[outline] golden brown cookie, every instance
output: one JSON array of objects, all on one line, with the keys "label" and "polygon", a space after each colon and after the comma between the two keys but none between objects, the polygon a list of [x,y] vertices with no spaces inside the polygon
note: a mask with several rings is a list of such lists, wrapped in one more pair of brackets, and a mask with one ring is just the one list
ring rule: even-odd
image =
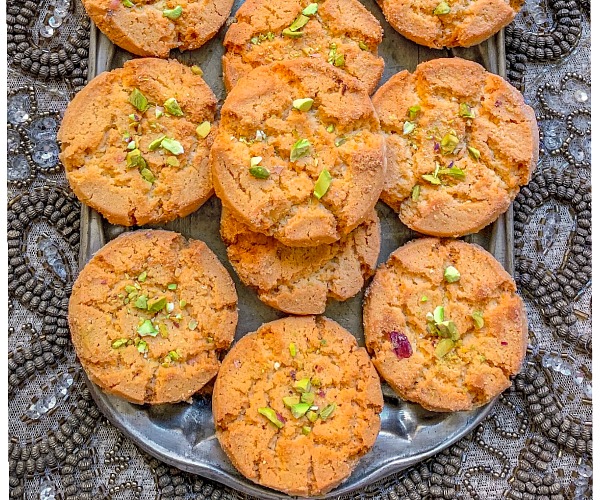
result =
[{"label": "golden brown cookie", "polygon": [[236,13],[236,22],[229,28],[224,41],[226,53],[223,57],[224,83],[229,92],[240,78],[258,66],[299,57],[317,58],[335,65],[356,78],[365,85],[369,94],[374,91],[383,72],[385,62],[377,54],[377,48],[382,40],[383,31],[377,19],[357,0],[327,0],[317,3],[306,0],[247,0]]},{"label": "golden brown cookie", "polygon": [[381,199],[399,213],[403,223],[416,231],[433,236],[455,237],[479,231],[506,211],[522,185],[528,184],[538,159],[539,137],[534,111],[527,105],[519,92],[499,76],[486,72],[484,68],[476,63],[458,58],[444,58],[421,63],[412,74],[405,71],[396,74],[378,90],[373,99],[386,140],[387,152],[387,176]]},{"label": "golden brown cookie", "polygon": [[205,82],[189,68],[174,60],[149,59],[128,60],[122,68],[100,74],[78,93],[68,106],[58,134],[62,152],[60,158],[65,167],[68,181],[79,200],[97,210],[112,223],[129,226],[164,222],[193,213],[212,195],[213,191],[209,160],[209,152],[215,133],[214,123],[217,99]]},{"label": "golden brown cookie", "polygon": [[256,68],[239,82],[227,97],[221,111],[221,123],[210,155],[216,194],[235,217],[253,230],[276,238],[287,246],[315,246],[336,241],[354,229],[371,213],[383,186],[385,171],[383,138],[379,133],[379,122],[369,97],[359,82],[332,65],[308,57]]},{"label": "golden brown cookie", "polygon": [[432,411],[460,411],[482,406],[510,386],[510,377],[519,372],[527,347],[527,321],[523,300],[517,295],[514,280],[489,253],[477,246],[460,241],[425,238],[410,242],[392,253],[387,263],[378,269],[365,297],[364,322],[366,345],[380,374],[403,399],[415,402]]},{"label": "golden brown cookie", "polygon": [[374,272],[380,248],[380,229],[379,220],[375,211],[358,227],[335,243],[305,248],[287,247],[274,238],[251,231],[248,227],[236,220],[228,210],[223,208],[221,222],[221,234],[226,245],[228,258],[243,282],[257,291],[260,301],[290,314],[322,314],[325,310],[328,298],[343,301],[357,294],[362,288],[365,282]]},{"label": "golden brown cookie", "polygon": [[498,32],[512,21],[523,5],[525,0],[378,0],[386,19],[394,29],[407,38],[419,44],[434,48],[441,49],[445,47],[469,47],[482,42]]},{"label": "golden brown cookie", "polygon": [[188,50],[197,49],[214,36],[227,19],[233,5],[233,0],[213,0],[209,1],[189,0],[170,0],[166,2],[153,0],[83,0],[84,7],[90,17],[98,27],[114,44],[138,56],[167,58],[171,49]]},{"label": "golden brown cookie", "polygon": [[302,496],[323,494],[336,486],[349,476],[361,457],[373,446],[380,428],[379,414],[384,406],[379,379],[365,349],[358,346],[354,337],[335,322],[326,318],[310,316],[286,318],[262,325],[258,331],[245,336],[234,346],[223,361],[213,392],[213,412],[217,437],[224,451],[241,473],[254,482],[289,494]]},{"label": "golden brown cookie", "polygon": [[157,230],[142,230],[123,234],[99,250],[81,271],[74,285],[69,304],[69,324],[76,352],[88,377],[106,392],[119,396],[131,402],[155,404],[187,400],[215,376],[220,366],[219,357],[232,343],[237,322],[237,295],[232,280],[217,258],[203,242],[185,239],[176,232]]}]

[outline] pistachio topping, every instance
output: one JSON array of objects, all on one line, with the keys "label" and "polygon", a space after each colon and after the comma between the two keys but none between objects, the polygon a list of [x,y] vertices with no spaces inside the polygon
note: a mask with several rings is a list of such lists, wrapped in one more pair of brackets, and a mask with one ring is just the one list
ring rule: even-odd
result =
[{"label": "pistachio topping", "polygon": [[143,179],[150,183],[154,183],[156,179],[153,173],[150,169],[146,168],[144,168],[140,170],[140,174]]},{"label": "pistachio topping", "polygon": [[254,166],[249,168],[249,173],[254,177],[258,179],[265,179],[269,178],[270,175],[270,171],[266,168],[262,166]]},{"label": "pistachio topping", "polygon": [[422,178],[432,184],[437,185],[441,185],[441,181],[437,176],[429,174],[425,174],[421,176],[423,177]]},{"label": "pistachio topping", "polygon": [[143,295],[140,295],[136,300],[134,304],[135,307],[144,310],[146,310],[148,306],[147,305],[147,296]]},{"label": "pistachio topping", "polygon": [[181,16],[183,12],[183,8],[180,6],[176,6],[175,8],[171,9],[167,9],[163,10],[163,17],[166,17],[172,20],[176,20],[177,19]]},{"label": "pistachio topping", "polygon": [[158,324],[159,332],[162,338],[168,338],[168,329],[166,325],[162,323]]},{"label": "pistachio topping", "polygon": [[154,337],[159,333],[151,321],[151,320],[147,319],[142,322],[140,326],[138,327],[137,332],[140,336],[150,336]]},{"label": "pistachio topping", "polygon": [[161,142],[161,147],[165,149],[175,155],[179,155],[184,153],[184,149],[182,145],[176,140],[171,138],[165,137]]},{"label": "pistachio topping", "polygon": [[315,394],[312,392],[304,392],[306,393],[302,393],[300,400],[304,403],[309,403],[307,404],[312,405],[314,402]]},{"label": "pistachio topping", "polygon": [[172,98],[167,99],[163,105],[165,110],[170,114],[174,116],[183,116],[184,114],[179,104],[175,98],[171,97]]},{"label": "pistachio topping", "polygon": [[283,397],[283,401],[285,406],[289,408],[290,408],[300,403],[300,398],[297,396],[289,396],[287,397]]},{"label": "pistachio topping", "polygon": [[170,290],[176,290],[177,288],[177,284],[173,283],[171,283],[167,285],[167,288]]},{"label": "pistachio topping", "polygon": [[289,31],[295,32],[299,30],[307,24],[310,19],[309,17],[301,13],[289,27]]},{"label": "pistachio topping", "polygon": [[154,151],[158,149],[161,145],[162,141],[167,137],[165,135],[161,135],[149,143],[148,148],[150,151]]},{"label": "pistachio topping", "polygon": [[337,406],[335,403],[330,403],[332,404],[329,404],[319,412],[319,416],[322,420],[326,420],[327,419],[332,415],[335,410]]},{"label": "pistachio topping", "polygon": [[428,301],[428,297],[424,295],[422,297],[421,295],[420,302],[426,302]]},{"label": "pistachio topping", "polygon": [[133,140],[128,143],[127,148],[128,150],[132,150],[136,149],[136,142],[137,141]]},{"label": "pistachio topping", "polygon": [[483,312],[481,311],[474,311],[472,314],[472,318],[474,322],[476,329],[480,329],[483,328],[484,324]]},{"label": "pistachio topping", "polygon": [[140,273],[137,279],[140,282],[145,282],[145,281],[147,277],[147,271],[142,271],[144,272]]},{"label": "pistachio topping", "polygon": [[282,31],[282,35],[291,38],[299,38],[303,36],[303,33],[301,32],[296,32],[292,31],[288,28],[287,28]]},{"label": "pistachio topping", "polygon": [[454,131],[450,131],[443,137],[440,143],[440,147],[443,154],[448,155],[452,154],[456,148],[459,142],[459,139]]},{"label": "pistachio topping", "polygon": [[327,62],[337,67],[342,67],[345,63],[345,56],[342,54],[338,54],[337,49],[337,44],[331,42]]},{"label": "pistachio topping", "polygon": [[296,346],[295,343],[290,343],[289,346],[289,351],[291,356],[294,357],[296,356],[297,352]]},{"label": "pistachio topping", "polygon": [[275,411],[272,409],[268,407],[263,407],[258,409],[258,413],[262,415],[267,418],[270,422],[280,429],[284,426],[284,423],[280,420],[279,419]]},{"label": "pistachio topping", "polygon": [[290,152],[290,162],[294,162],[308,154],[310,149],[311,143],[306,139],[300,139],[294,143]]},{"label": "pistachio topping", "polygon": [[460,117],[473,119],[475,116],[474,112],[471,107],[467,104],[465,103],[461,103],[459,107],[459,115]]},{"label": "pistachio topping", "polygon": [[303,426],[302,429],[302,433],[303,435],[307,435],[310,434],[311,431],[311,427],[309,426]]},{"label": "pistachio topping", "polygon": [[335,128],[333,124],[329,124],[331,125],[328,125],[326,129],[328,131],[326,132],[333,133],[335,129]]},{"label": "pistachio topping", "polygon": [[168,355],[173,361],[177,361],[181,359],[181,356],[177,350],[171,350],[173,351],[169,351]]},{"label": "pistachio topping", "polygon": [[[148,100],[142,93],[138,88],[134,88],[134,90],[130,93],[129,98],[129,102],[137,109],[141,112],[145,112],[149,107]],[[139,120],[134,120],[137,121]]]},{"label": "pistachio topping", "polygon": [[158,118],[162,117],[164,113],[164,109],[162,107],[158,106],[156,106],[155,109],[155,117]]},{"label": "pistachio topping", "polygon": [[116,349],[125,345],[128,343],[129,339],[125,338],[121,338],[114,341],[111,345],[112,349]]},{"label": "pistachio topping", "polygon": [[205,121],[198,125],[196,129],[196,133],[199,138],[206,138],[209,134],[211,129],[211,125],[209,121]]},{"label": "pistachio topping", "polygon": [[122,2],[123,6],[127,8],[131,8],[134,7],[134,3],[133,3],[129,0],[123,0]]},{"label": "pistachio topping", "polygon": [[339,147],[344,144],[348,140],[347,137],[343,136],[339,137],[337,137],[334,141],[334,143],[335,147]]},{"label": "pistachio topping", "polygon": [[293,405],[290,409],[293,416],[297,419],[298,419],[305,415],[310,408],[311,405],[307,403],[300,403]]},{"label": "pistachio topping", "polygon": [[147,309],[151,312],[158,312],[162,310],[166,305],[167,304],[167,300],[165,296],[163,296],[157,299],[148,300]]},{"label": "pistachio topping", "polygon": [[413,122],[409,121],[405,121],[403,125],[403,135],[409,135],[414,132],[416,128],[416,124]]},{"label": "pistachio topping", "polygon": [[251,157],[250,161],[250,165],[251,167],[255,167],[259,165],[262,160],[262,157],[258,156],[256,157]]},{"label": "pistachio topping", "polygon": [[297,381],[296,381],[293,387],[297,392],[302,393],[309,392],[311,387],[311,385],[310,378],[304,378]]},{"label": "pistachio topping", "polygon": [[426,318],[428,332],[432,335],[438,336],[446,338],[450,338],[453,340],[457,340],[459,336],[458,330],[454,322],[449,320],[445,320],[444,306],[437,306],[433,313],[427,313]]},{"label": "pistachio topping", "polygon": [[474,147],[470,146],[468,146],[467,149],[471,157],[472,156],[475,160],[479,160],[481,154],[479,150]]},{"label": "pistachio topping", "polygon": [[180,166],[180,163],[178,159],[174,156],[168,156],[165,161],[167,165],[171,166],[176,167]]},{"label": "pistachio topping", "polygon": [[188,325],[188,329],[190,330],[194,330],[196,329],[198,325],[198,321],[197,321],[193,319],[189,321]]},{"label": "pistachio topping", "polygon": [[447,175],[459,180],[464,180],[466,176],[465,172],[461,169],[457,167],[452,167],[450,168],[442,168],[438,171],[438,175]]},{"label": "pistachio topping", "polygon": [[421,109],[420,105],[413,105],[415,106],[411,106],[408,110],[408,114],[409,120],[414,121]]},{"label": "pistachio topping", "polygon": [[323,168],[315,184],[313,192],[314,196],[318,199],[320,199],[326,194],[330,187],[332,180],[332,176],[326,168]]},{"label": "pistachio topping", "polygon": [[199,65],[192,65],[191,68],[192,73],[199,76],[203,76],[203,72]]},{"label": "pistachio topping", "polygon": [[187,304],[188,303],[184,300],[180,300],[179,303],[180,308],[184,308]]},{"label": "pistachio topping", "polygon": [[368,50],[368,47],[365,42],[361,41],[359,41],[359,48],[364,51]]},{"label": "pistachio topping", "polygon": [[450,283],[454,283],[460,280],[460,274],[458,270],[453,266],[449,266],[445,268],[444,273],[444,278],[446,282]]},{"label": "pistachio topping", "polygon": [[300,111],[306,112],[310,110],[314,102],[314,100],[310,98],[300,98],[295,100],[294,100],[292,104],[293,108],[294,108]]},{"label": "pistachio topping", "polygon": [[270,32],[265,33],[267,34],[260,34],[251,38],[250,40],[253,45],[260,45],[263,41],[267,40],[272,41],[275,37],[274,33]]},{"label": "pistachio topping", "polygon": [[420,186],[418,185],[414,185],[411,192],[411,197],[412,201],[417,201],[420,195]]},{"label": "pistachio topping", "polygon": [[316,421],[318,418],[318,414],[317,412],[313,410],[309,410],[306,414],[307,419],[312,423],[316,422]]},{"label": "pistachio topping", "polygon": [[445,15],[449,14],[451,10],[450,7],[446,1],[441,1],[437,6],[433,12],[433,14],[438,16],[443,15]]},{"label": "pistachio topping", "polygon": [[137,348],[138,352],[143,353],[149,352],[148,351],[147,341],[140,340],[137,345]]},{"label": "pistachio topping", "polygon": [[128,168],[144,168],[147,166],[146,162],[142,156],[140,149],[135,149],[127,153],[126,158],[126,163]]},{"label": "pistachio topping", "polygon": [[446,338],[439,341],[435,348],[435,353],[437,357],[441,359],[445,356],[454,348],[455,344],[453,340]]},{"label": "pistachio topping", "polygon": [[310,16],[316,14],[318,10],[318,4],[316,3],[310,3],[308,6],[303,9],[302,14],[306,16]]}]

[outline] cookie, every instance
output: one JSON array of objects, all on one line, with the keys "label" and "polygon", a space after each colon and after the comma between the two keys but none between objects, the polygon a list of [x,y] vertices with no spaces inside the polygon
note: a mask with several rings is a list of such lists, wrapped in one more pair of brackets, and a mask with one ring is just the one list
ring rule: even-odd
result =
[{"label": "cookie", "polygon": [[369,97],[359,82],[332,65],[308,57],[259,67],[253,70],[236,85],[226,99],[221,111],[221,122],[211,153],[211,159],[215,192],[234,216],[252,230],[276,238],[287,246],[314,246],[335,242],[358,226],[371,213],[383,186],[385,171],[383,138],[379,132],[379,122]]},{"label": "cookie", "polygon": [[380,428],[379,414],[384,406],[379,379],[365,349],[358,346],[354,337],[335,322],[326,318],[310,316],[306,317],[289,317],[266,324],[241,339],[226,356],[214,386],[213,411],[217,439],[235,467],[251,481],[293,495],[316,495],[326,493],[349,476],[361,457],[373,446]]},{"label": "cookie", "polygon": [[125,63],[124,67],[100,74],[75,96],[68,106],[58,134],[61,145],[60,158],[65,167],[68,181],[79,200],[97,210],[112,223],[130,226],[164,222],[193,213],[212,195],[213,189],[208,156],[215,132],[214,124],[217,100],[205,82],[189,68],[176,61],[149,58],[132,60]]},{"label": "cookie", "polygon": [[138,56],[168,58],[171,49],[192,50],[200,47],[214,36],[227,19],[233,5],[233,0],[219,0],[209,1],[187,0],[163,2],[140,0],[83,0],[83,4],[89,16],[103,33],[116,45]]},{"label": "cookie", "polygon": [[517,295],[514,280],[491,255],[480,247],[457,240],[441,240],[433,238],[423,238],[411,242],[394,251],[385,265],[379,268],[366,294],[363,313],[366,345],[380,374],[403,399],[418,403],[428,410],[443,412],[469,410],[484,405],[511,385],[510,377],[518,373],[526,352],[528,335],[526,313],[522,299]]},{"label": "cookie", "polygon": [[480,43],[497,33],[511,22],[524,4],[524,0],[470,0],[466,1],[448,0],[378,0],[386,19],[394,29],[407,38],[417,43],[431,48],[440,49],[447,47],[469,47]]},{"label": "cookie", "polygon": [[287,247],[274,238],[252,231],[242,223],[238,222],[227,209],[223,209],[221,221],[221,235],[227,247],[228,258],[243,282],[257,291],[259,299],[268,305],[290,314],[322,314],[325,310],[328,298],[343,301],[359,293],[365,282],[374,272],[380,248],[380,229],[379,220],[375,211],[358,227],[335,243],[305,248]]},{"label": "cookie", "polygon": [[378,90],[373,99],[386,140],[387,152],[387,176],[381,199],[398,213],[403,223],[418,232],[439,237],[455,237],[479,231],[506,211],[522,185],[528,184],[538,160],[539,136],[534,111],[527,105],[519,92],[499,76],[486,72],[484,68],[476,63],[458,58],[444,58],[421,63],[412,74],[406,71],[396,74]]},{"label": "cookie", "polygon": [[237,296],[232,280],[217,258],[203,242],[185,239],[176,232],[157,230],[141,230],[123,234],[99,250],[79,273],[70,298],[68,314],[73,343],[78,357],[88,377],[106,392],[119,396],[133,403],[171,403],[186,400],[199,390],[218,373],[220,356],[232,343],[237,322]]},{"label": "cookie", "polygon": [[256,67],[274,62],[301,57],[317,58],[335,65],[363,83],[369,94],[373,93],[384,70],[384,60],[376,54],[378,46],[382,41],[383,31],[377,19],[357,0],[326,0],[317,4],[306,0],[247,0],[240,8],[224,39],[226,52],[223,58],[224,81],[227,91],[231,90],[240,78]]}]

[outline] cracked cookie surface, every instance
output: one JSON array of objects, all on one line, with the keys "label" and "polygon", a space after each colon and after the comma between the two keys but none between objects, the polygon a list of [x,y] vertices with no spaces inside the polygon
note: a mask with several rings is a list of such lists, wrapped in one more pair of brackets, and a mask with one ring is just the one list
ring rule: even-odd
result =
[{"label": "cracked cookie surface", "polygon": [[392,253],[387,263],[378,269],[365,297],[364,314],[365,342],[377,369],[381,375],[403,399],[415,402],[432,411],[460,411],[482,406],[510,386],[510,377],[519,372],[527,347],[527,320],[523,300],[517,295],[514,281],[493,256],[478,246],[455,240],[424,238],[410,242]]},{"label": "cracked cookie surface", "polygon": [[[293,495],[318,495],[329,491],[349,476],[361,457],[373,446],[379,431],[383,400],[379,378],[364,348],[358,347],[355,338],[335,322],[326,318],[310,316],[286,318],[266,324],[241,339],[226,356],[216,381],[213,394],[213,411],[217,437],[222,447],[237,469],[245,476],[256,483]],[[304,396],[319,409],[307,411],[295,406],[294,411],[302,413],[297,419],[282,398],[298,399]],[[301,392],[295,385],[308,390]]]},{"label": "cracked cookie surface", "polygon": [[[58,134],[61,145],[60,158],[65,167],[68,181],[79,200],[97,210],[112,223],[129,226],[164,222],[193,213],[212,195],[213,189],[209,161],[209,151],[216,133],[214,123],[217,100],[205,82],[188,67],[176,61],[150,58],[126,61],[124,67],[100,74],[75,96],[68,106]],[[206,122],[210,123],[208,135],[202,138],[196,131],[197,127]],[[177,144],[157,143],[162,137],[176,141],[183,150],[177,149]]]},{"label": "cracked cookie surface", "polygon": [[320,2],[314,14],[309,14],[307,23],[293,34],[283,34],[311,3],[307,0],[247,0],[236,13],[236,22],[231,25],[224,40],[226,53],[223,57],[224,80],[227,89],[231,90],[240,78],[256,67],[278,61],[301,57],[317,58],[336,63],[330,52],[335,45],[335,54],[344,58],[338,60],[338,67],[355,77],[365,85],[369,94],[374,91],[383,72],[385,62],[377,54],[377,47],[381,43],[383,31],[377,19],[357,0],[327,0]]},{"label": "cracked cookie surface", "polygon": [[[280,62],[254,69],[236,85],[226,99],[221,111],[221,122],[211,153],[211,163],[216,194],[235,217],[253,230],[276,238],[287,246],[315,246],[336,241],[359,225],[374,207],[383,185],[385,172],[384,143],[379,131],[379,123],[369,96],[358,81],[329,64],[306,58]],[[300,99],[312,104],[303,111],[294,108],[293,103]],[[331,180],[318,188],[318,181],[327,171]],[[253,162],[257,162],[262,176],[253,176]]]},{"label": "cracked cookie surface", "polygon": [[455,237],[476,232],[495,220],[506,211],[522,185],[528,184],[538,159],[539,135],[534,111],[525,103],[522,95],[499,76],[486,72],[484,68],[476,63],[458,58],[444,58],[421,63],[412,74],[405,71],[396,74],[377,91],[373,99],[386,140],[387,154],[387,175],[381,199],[398,213],[403,223],[416,231],[433,236]]},{"label": "cracked cookie surface", "polygon": [[233,5],[233,0],[130,0],[83,0],[84,6],[89,16],[104,34],[116,45],[138,56],[168,58],[171,49],[188,50],[197,49],[214,36],[227,19]]},{"label": "cracked cookie surface", "polygon": [[290,314],[322,314],[325,310],[328,298],[343,301],[358,294],[365,282],[374,272],[380,248],[380,223],[375,211],[358,227],[335,243],[313,247],[287,247],[274,238],[253,231],[237,220],[224,207],[221,219],[221,234],[226,245],[228,258],[243,282],[257,291],[260,301]]},{"label": "cracked cookie surface", "polygon": [[469,47],[482,42],[498,32],[512,21],[523,5],[525,0],[378,0],[386,19],[394,29],[407,38],[417,43],[428,47],[440,49],[447,47]]},{"label": "cracked cookie surface", "polygon": [[131,402],[155,404],[187,400],[217,374],[220,365],[219,357],[232,343],[237,322],[237,296],[233,281],[212,251],[201,241],[187,240],[177,233],[160,230],[141,230],[123,234],[99,250],[81,271],[74,285],[69,304],[69,325],[76,352],[89,378],[106,392],[119,396]]}]

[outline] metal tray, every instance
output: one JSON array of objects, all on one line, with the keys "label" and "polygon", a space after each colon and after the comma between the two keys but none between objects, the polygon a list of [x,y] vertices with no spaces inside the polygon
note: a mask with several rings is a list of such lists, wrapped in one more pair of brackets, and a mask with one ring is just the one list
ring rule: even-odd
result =
[{"label": "metal tray", "polygon": [[[226,457],[214,435],[210,396],[196,395],[192,404],[184,403],[155,406],[138,406],[102,392],[97,386],[86,379],[93,398],[109,421],[148,453],[173,466],[218,481],[242,492],[264,499],[287,498],[282,494],[256,485],[239,474]],[[416,405],[398,399],[387,385],[383,384],[385,407],[381,417],[381,431],[372,451],[363,457],[352,475],[337,488],[322,498],[346,494],[420,461],[444,449],[472,430],[491,410],[493,402],[475,411],[444,414],[429,412]],[[214,196],[195,213],[160,227],[178,231],[185,236],[205,241],[216,254],[234,279],[239,297],[239,321],[236,333],[236,340],[267,322],[284,315],[261,303],[254,292],[241,284],[226,257],[226,251],[219,234],[221,204]],[[413,70],[419,62],[438,57],[458,56],[479,62],[490,71],[505,76],[504,38],[502,33],[474,48],[438,51],[419,46],[403,38],[389,26],[373,0],[362,0],[365,5],[379,20],[385,31],[384,40],[379,50],[386,63],[383,81],[402,69]],[[199,64],[204,72],[204,77],[222,104],[226,94],[223,86],[221,60],[223,52],[222,42],[226,31],[225,26],[214,39],[196,51],[171,54],[186,64]],[[491,252],[512,275],[513,269],[513,218],[510,210],[493,224],[465,240],[480,244]],[[80,267],[108,241],[127,229],[107,223],[97,212],[83,205],[81,224]],[[88,78],[92,78],[101,72],[121,66],[131,55],[115,46],[92,25]],[[381,220],[382,242],[378,263],[385,262],[390,253],[417,235],[400,222],[396,214],[380,201],[376,209]],[[332,300],[324,314],[337,321],[357,337],[359,344],[364,345],[361,308],[363,292],[342,304]],[[244,0],[236,0],[234,13]]]}]

